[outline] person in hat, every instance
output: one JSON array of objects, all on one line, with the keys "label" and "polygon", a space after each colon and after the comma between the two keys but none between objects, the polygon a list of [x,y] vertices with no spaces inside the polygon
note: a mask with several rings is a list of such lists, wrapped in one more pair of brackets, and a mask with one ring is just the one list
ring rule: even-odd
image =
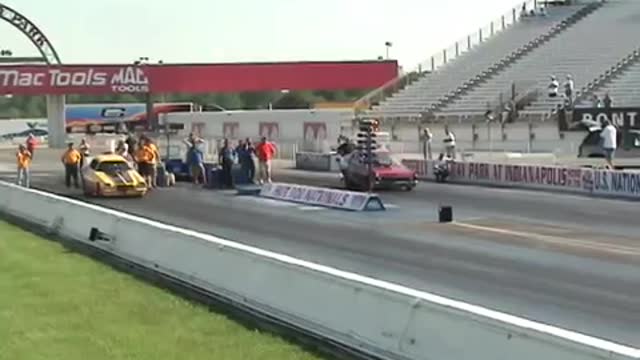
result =
[{"label": "person in hat", "polygon": [[66,151],[62,154],[61,160],[64,166],[65,170],[65,183],[67,188],[71,187],[71,180],[73,180],[74,186],[79,189],[79,172],[80,164],[82,157],[81,153],[75,149],[73,143],[68,143],[68,147]]},{"label": "person in hat", "polygon": [[30,187],[30,167],[32,159],[32,156],[25,145],[19,144],[18,150],[16,154],[17,168],[17,182],[16,182],[18,186]]}]

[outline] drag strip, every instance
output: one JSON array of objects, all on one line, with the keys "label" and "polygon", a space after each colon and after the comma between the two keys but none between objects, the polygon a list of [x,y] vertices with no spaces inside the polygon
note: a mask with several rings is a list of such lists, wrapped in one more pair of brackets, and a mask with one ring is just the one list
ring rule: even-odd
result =
[{"label": "drag strip", "polygon": [[[636,254],[640,247],[633,229],[638,227],[632,220],[637,212],[635,203],[522,191],[511,191],[464,186],[423,184],[414,192],[382,193],[382,199],[396,206],[384,213],[367,214],[310,208],[235,196],[230,192],[209,191],[182,184],[176,188],[155,190],[146,199],[88,200],[98,204],[290,255],[425,290],[637,347],[640,342],[640,259]],[[280,176],[281,181],[337,186],[337,179],[315,174],[306,175],[291,172]],[[460,223],[472,226],[442,225],[434,222],[437,205],[444,202],[451,204]],[[34,185],[59,193],[71,194],[61,186],[59,173],[56,177],[35,177]],[[616,254],[606,249],[627,249],[631,254]],[[554,239],[553,243],[540,241],[541,236]],[[561,239],[572,239],[571,246],[565,246]],[[582,241],[592,247],[575,247]],[[556,233],[550,233],[552,225],[558,227]]]},{"label": "drag strip", "polygon": [[[638,211],[640,203],[636,201],[618,200],[542,191],[455,184],[440,184],[433,182],[423,182],[412,192],[393,191],[395,192],[380,191],[383,198],[389,202],[410,204],[417,207],[444,204],[452,205],[455,210],[471,210],[482,216],[508,216],[545,222],[554,222],[597,231],[611,232],[636,237],[640,243],[640,232]],[[313,173],[295,170],[283,170],[281,178],[290,182],[308,185],[342,187],[337,174],[317,172]]]}]

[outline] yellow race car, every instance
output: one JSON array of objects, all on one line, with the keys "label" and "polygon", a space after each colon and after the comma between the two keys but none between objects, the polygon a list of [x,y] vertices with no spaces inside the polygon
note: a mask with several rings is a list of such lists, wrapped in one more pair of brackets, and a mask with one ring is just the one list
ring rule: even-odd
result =
[{"label": "yellow race car", "polygon": [[98,155],[92,159],[87,166],[83,168],[81,174],[84,194],[88,196],[105,197],[141,197],[145,195],[147,191],[147,185],[143,177],[121,156],[113,154]]}]

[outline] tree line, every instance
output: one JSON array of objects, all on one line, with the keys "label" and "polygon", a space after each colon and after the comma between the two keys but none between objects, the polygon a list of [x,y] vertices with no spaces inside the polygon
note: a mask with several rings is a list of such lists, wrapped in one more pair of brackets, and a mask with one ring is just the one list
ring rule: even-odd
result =
[{"label": "tree line", "polygon": [[[258,92],[236,93],[204,94],[191,95],[187,94],[168,94],[154,95],[154,102],[192,102],[202,106],[206,110],[268,109],[270,107],[274,109],[293,109],[310,108],[314,103],[323,102],[349,102],[357,100],[366,94],[368,90],[350,90],[346,91],[300,91],[284,93],[280,92]],[[42,96],[14,96],[12,97],[0,97],[0,119],[31,118],[46,118],[46,98]],[[114,94],[103,96],[77,95],[67,95],[67,104],[116,103],[142,103],[146,101],[146,94]]]}]

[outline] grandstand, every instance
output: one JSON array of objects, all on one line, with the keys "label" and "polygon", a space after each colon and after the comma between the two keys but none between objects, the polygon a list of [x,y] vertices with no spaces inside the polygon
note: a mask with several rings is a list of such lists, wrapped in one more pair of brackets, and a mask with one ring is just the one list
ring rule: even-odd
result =
[{"label": "grandstand", "polygon": [[608,83],[599,88],[595,93],[602,99],[608,93],[613,100],[613,105],[617,107],[632,107],[640,105],[640,65],[637,61],[640,56],[640,52],[636,52],[630,60],[634,62],[625,69],[620,71],[619,74],[612,76],[608,81]]},{"label": "grandstand", "polygon": [[[603,94],[608,91],[617,105],[633,105],[640,99],[640,91],[633,86],[640,84],[640,65],[636,65],[640,42],[635,36],[640,19],[640,0],[574,0],[569,4],[547,6],[546,15],[522,16],[519,9],[513,9],[510,23],[506,24],[503,16],[497,27],[492,22],[490,37],[472,46],[470,41],[454,44],[455,51],[437,68],[431,58],[431,71],[421,71],[416,80],[372,107],[373,112],[388,118],[408,118],[427,115],[438,118],[445,117],[461,118],[481,116],[489,109],[494,110],[512,98],[519,105],[520,115],[548,118],[564,101],[560,98],[552,99],[547,96],[547,86],[553,73],[562,82],[567,74],[573,75],[576,90],[580,98],[590,97],[594,93]],[[377,94],[385,93],[380,89]]]}]

